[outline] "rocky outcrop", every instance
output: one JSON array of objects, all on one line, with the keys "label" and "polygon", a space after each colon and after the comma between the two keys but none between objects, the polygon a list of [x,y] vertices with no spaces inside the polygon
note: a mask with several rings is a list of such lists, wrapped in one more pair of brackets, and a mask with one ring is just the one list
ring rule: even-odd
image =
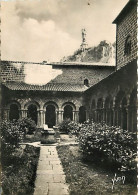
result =
[{"label": "rocky outcrop", "polygon": [[101,41],[99,45],[95,47],[90,47],[83,50],[81,48],[74,52],[74,54],[70,56],[66,57],[65,57],[60,61],[65,62],[69,61],[72,62],[76,61],[79,62],[93,62],[110,63],[115,63],[115,43],[113,44],[110,43],[104,40],[105,41]]}]

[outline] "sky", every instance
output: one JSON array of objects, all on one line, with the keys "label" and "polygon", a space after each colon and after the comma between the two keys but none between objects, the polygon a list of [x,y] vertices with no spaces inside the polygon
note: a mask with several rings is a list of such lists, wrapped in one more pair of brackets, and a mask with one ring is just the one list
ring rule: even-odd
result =
[{"label": "sky", "polygon": [[75,50],[79,49],[81,42],[81,29],[85,27],[87,34],[86,39],[89,47],[94,46],[99,44],[101,40],[106,40],[112,43],[115,41],[115,37],[116,29],[115,24],[112,24],[113,21],[128,1],[129,0],[20,0],[16,1],[14,0],[10,1],[1,1],[1,56],[2,60],[28,61],[35,62],[49,61],[51,62],[58,61],[64,57],[73,54]]}]

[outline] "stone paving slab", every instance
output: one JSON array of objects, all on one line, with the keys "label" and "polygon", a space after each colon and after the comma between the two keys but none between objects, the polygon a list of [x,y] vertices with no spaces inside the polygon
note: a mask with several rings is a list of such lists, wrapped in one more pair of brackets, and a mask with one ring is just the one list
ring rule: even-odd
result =
[{"label": "stone paving slab", "polygon": [[49,183],[49,194],[47,195],[68,195],[69,193],[68,192],[68,188],[65,184],[61,183],[60,184],[58,183],[59,184],[55,183]]},{"label": "stone paving slab", "polygon": [[41,146],[40,151],[40,155],[37,170],[36,176],[35,187],[34,195],[69,195],[68,189],[68,185],[66,184],[65,175],[62,167],[61,162],[59,158],[57,153],[56,146]]}]

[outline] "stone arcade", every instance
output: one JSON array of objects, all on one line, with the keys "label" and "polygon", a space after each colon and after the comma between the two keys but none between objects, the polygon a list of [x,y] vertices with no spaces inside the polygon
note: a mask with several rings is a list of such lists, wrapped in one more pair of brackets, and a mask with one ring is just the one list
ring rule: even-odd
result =
[{"label": "stone arcade", "polygon": [[[109,125],[118,126],[131,131],[136,131],[136,97],[137,93],[136,88],[136,76],[137,66],[136,62],[137,50],[137,34],[136,30],[137,18],[136,0],[130,0],[113,22],[117,25],[116,56],[116,66],[108,63],[72,62],[53,63],[49,64],[44,62],[42,63],[37,63],[41,66],[51,65],[53,70],[62,70],[62,73],[45,85],[32,85],[25,83],[24,65],[31,63],[25,62],[2,61],[1,64],[2,72],[1,70],[2,86],[2,117],[8,120],[16,119],[24,117],[31,117],[36,123],[38,127],[43,127],[44,124],[48,124],[50,128],[62,122],[65,118],[69,118],[74,121],[83,122],[88,119],[92,119],[96,122],[104,121]],[[21,65],[20,69],[15,68],[17,63]]]}]

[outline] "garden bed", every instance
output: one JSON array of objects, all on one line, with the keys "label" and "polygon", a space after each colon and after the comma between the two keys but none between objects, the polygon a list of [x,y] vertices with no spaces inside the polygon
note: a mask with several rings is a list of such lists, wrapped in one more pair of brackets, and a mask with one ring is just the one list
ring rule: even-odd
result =
[{"label": "garden bed", "polygon": [[[112,195],[110,194],[119,195],[136,195],[136,184],[137,183],[133,184],[128,183],[128,176],[126,176],[126,179],[124,185],[122,181],[118,182],[115,182],[114,188],[112,191],[112,179],[114,179],[115,174],[114,170],[113,172],[100,166],[100,164],[96,164],[93,162],[83,161],[83,157],[81,152],[79,152],[79,148],[80,147],[71,145],[69,146],[59,146],[57,147],[58,153],[62,163],[66,176],[66,182],[69,183],[70,195],[100,195]],[[117,175],[117,177],[119,176],[123,176],[123,174],[121,175]]]},{"label": "garden bed", "polygon": [[36,171],[39,157],[40,149],[32,146],[31,146],[28,145],[21,148],[21,147],[12,154],[9,159],[6,159],[2,160],[2,186],[4,195],[33,195],[34,191],[34,184],[36,175]]}]

